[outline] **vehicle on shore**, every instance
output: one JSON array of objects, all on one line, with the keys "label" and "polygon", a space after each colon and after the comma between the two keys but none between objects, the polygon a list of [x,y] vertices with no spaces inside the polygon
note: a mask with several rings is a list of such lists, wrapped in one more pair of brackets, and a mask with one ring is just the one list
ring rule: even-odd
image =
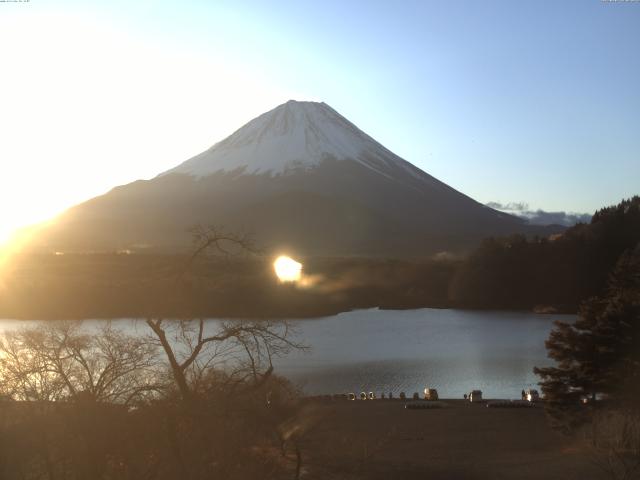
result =
[{"label": "vehicle on shore", "polygon": [[425,388],[424,391],[424,399],[426,400],[435,401],[439,400],[439,398],[437,389],[433,388]]},{"label": "vehicle on shore", "polygon": [[482,391],[478,390],[472,390],[468,395],[468,401],[471,402],[482,402],[483,398],[482,395]]},{"label": "vehicle on shore", "polygon": [[540,396],[537,390],[535,389],[526,389],[525,392],[523,399],[529,402],[535,402],[540,401]]}]

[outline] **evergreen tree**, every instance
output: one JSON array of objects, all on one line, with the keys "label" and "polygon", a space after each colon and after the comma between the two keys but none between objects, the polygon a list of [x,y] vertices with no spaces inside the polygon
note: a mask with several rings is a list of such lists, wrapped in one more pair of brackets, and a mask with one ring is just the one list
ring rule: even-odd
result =
[{"label": "evergreen tree", "polygon": [[593,297],[582,304],[578,319],[573,323],[557,322],[546,343],[549,357],[556,361],[556,367],[535,368],[534,372],[543,379],[540,384],[547,400],[547,409],[556,427],[566,431],[570,431],[587,420],[599,398],[607,398],[608,403],[634,408],[638,406],[637,396],[640,391],[638,385],[640,378],[640,243],[633,251],[629,251],[621,256],[611,276],[605,293],[600,297]]},{"label": "evergreen tree", "polygon": [[601,209],[595,213],[590,224],[578,224],[551,238],[530,238],[516,235],[509,237],[487,239],[461,264],[450,283],[449,294],[451,300],[458,306],[469,308],[533,309],[537,306],[553,306],[565,312],[577,312],[582,301],[597,295],[602,295],[607,285],[608,278],[617,261],[626,250],[633,249],[640,240],[640,196],[635,196],[616,205]]}]

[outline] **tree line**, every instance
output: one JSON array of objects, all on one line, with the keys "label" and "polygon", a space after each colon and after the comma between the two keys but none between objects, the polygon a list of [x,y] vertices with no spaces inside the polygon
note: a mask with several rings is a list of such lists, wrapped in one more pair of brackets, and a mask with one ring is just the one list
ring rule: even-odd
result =
[{"label": "tree line", "polygon": [[553,366],[533,369],[541,380],[540,385],[544,394],[546,410],[553,426],[564,433],[576,436],[592,453],[592,461],[612,479],[631,479],[640,476],[640,283],[639,198],[635,197],[616,206],[599,211],[589,227],[580,227],[569,233],[568,242],[594,255],[580,269],[587,277],[579,287],[586,297],[580,304],[577,319],[573,321],[557,321],[546,342],[549,357],[555,362]]},{"label": "tree line", "polygon": [[577,312],[581,302],[604,291],[608,278],[616,263],[624,252],[635,247],[640,241],[640,197],[636,196],[618,204],[597,211],[589,224],[579,224],[552,238],[530,238],[520,235],[487,239],[459,265],[452,278],[449,288],[449,299],[453,305],[466,308],[531,309],[538,307],[551,307],[560,312]]},{"label": "tree line", "polygon": [[[304,258],[304,272],[314,278],[314,284],[304,288],[278,283],[272,268],[273,258],[265,255],[199,256],[194,260],[184,255],[124,255],[108,254],[25,256],[16,259],[13,266],[3,271],[3,287],[0,291],[0,317],[31,319],[110,318],[160,316],[167,318],[197,317],[286,318],[325,316],[352,309],[376,307],[394,309],[433,307],[440,308],[506,309],[577,312],[582,301],[603,291],[609,273],[622,253],[640,242],[640,198],[635,197],[596,212],[590,224],[579,224],[552,238],[530,238],[520,235],[487,239],[465,257],[443,253],[433,258],[415,259],[351,258]],[[178,286],[175,279],[189,261],[198,281],[189,274]],[[246,238],[223,235],[248,246]],[[206,241],[208,229],[200,229],[201,240]]]}]

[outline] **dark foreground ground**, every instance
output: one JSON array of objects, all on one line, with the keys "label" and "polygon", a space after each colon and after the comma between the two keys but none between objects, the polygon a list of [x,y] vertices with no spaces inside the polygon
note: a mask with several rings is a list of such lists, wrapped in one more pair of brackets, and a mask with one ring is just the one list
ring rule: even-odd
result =
[{"label": "dark foreground ground", "polygon": [[319,420],[301,442],[303,468],[301,478],[438,479],[572,479],[587,480],[605,478],[593,461],[592,454],[580,446],[578,442],[558,434],[549,427],[543,408],[488,408],[483,404],[471,404],[458,400],[444,401],[444,408],[423,410],[406,410],[402,401],[376,400],[372,401],[340,401],[309,405],[309,411],[320,409]]}]

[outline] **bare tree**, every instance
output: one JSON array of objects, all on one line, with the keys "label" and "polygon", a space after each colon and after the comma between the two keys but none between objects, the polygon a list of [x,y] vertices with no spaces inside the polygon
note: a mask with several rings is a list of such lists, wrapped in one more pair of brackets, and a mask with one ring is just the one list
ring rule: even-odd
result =
[{"label": "bare tree", "polygon": [[160,389],[157,349],[139,336],[130,335],[113,327],[110,322],[95,331],[83,327],[81,322],[52,322],[35,327],[25,328],[7,333],[0,341],[0,375],[7,395],[20,400],[60,400],[80,396],[110,403],[130,404]]},{"label": "bare tree", "polygon": [[[273,372],[272,359],[287,354],[293,349],[303,349],[307,347],[294,340],[295,333],[288,322],[271,320],[206,322],[203,318],[174,321],[158,318],[147,318],[146,323],[152,331],[151,343],[161,347],[165,354],[175,383],[183,399],[190,399],[203,379],[215,368],[225,369],[227,381],[256,386],[266,381]],[[199,225],[191,230],[194,237],[194,250],[178,280],[182,280],[187,272],[192,271],[197,259],[206,258],[210,253],[226,257],[243,253],[258,254],[249,235],[228,233],[217,227],[203,227]],[[207,326],[213,327],[207,332]]]},{"label": "bare tree", "polygon": [[[210,226],[206,227],[199,224],[193,227],[189,230],[192,235],[194,248],[183,268],[181,272],[176,279],[179,282],[183,280],[187,273],[194,273],[194,267],[198,259],[205,259],[212,253],[216,256],[221,256],[227,258],[245,254],[258,255],[264,253],[255,247],[252,237],[247,233],[239,233],[227,232],[222,228],[214,226]],[[206,278],[200,278],[202,282]]]},{"label": "bare tree", "polygon": [[[265,382],[273,372],[273,359],[288,353],[293,349],[302,349],[306,347],[294,340],[289,322],[283,321],[230,321],[205,323],[204,319],[189,321],[171,321],[150,318],[145,321],[155,335],[150,339],[162,348],[167,358],[174,381],[183,399],[188,400],[198,390],[202,380],[212,368],[226,370],[227,383],[259,385]],[[206,332],[206,325],[214,327],[212,332]]]},{"label": "bare tree", "polygon": [[34,342],[39,342],[45,333],[40,329],[22,329],[24,330],[5,332],[0,341],[0,393],[7,398],[30,401],[52,401],[64,398],[67,393],[64,383],[60,377],[52,373],[40,355],[32,351],[31,346]]},{"label": "bare tree", "polygon": [[[109,322],[98,328],[79,322],[53,322],[9,332],[0,337],[0,393],[17,400],[43,400],[47,403],[12,402],[1,413],[13,412],[11,422],[0,422],[0,445],[15,465],[13,478],[265,478],[282,471],[281,461],[255,447],[275,442],[275,429],[297,406],[286,393],[294,395],[287,382],[274,375],[273,359],[305,346],[295,341],[294,331],[287,321],[207,321],[201,318],[178,321],[150,317],[146,319],[147,333],[126,333]],[[196,264],[209,249],[227,256],[250,248],[250,243],[243,237],[223,234],[214,229],[199,229],[197,250],[188,262],[194,267],[207,266],[206,262]],[[302,463],[299,441],[301,430],[296,428],[284,437],[295,449],[297,455],[296,472],[299,477]],[[79,399],[84,398],[96,401],[55,404],[48,401]],[[184,401],[175,402],[170,390],[177,390]],[[129,405],[140,400],[135,410],[112,405]],[[249,390],[261,393],[252,395],[232,395]],[[143,402],[150,397],[160,401]]]}]

